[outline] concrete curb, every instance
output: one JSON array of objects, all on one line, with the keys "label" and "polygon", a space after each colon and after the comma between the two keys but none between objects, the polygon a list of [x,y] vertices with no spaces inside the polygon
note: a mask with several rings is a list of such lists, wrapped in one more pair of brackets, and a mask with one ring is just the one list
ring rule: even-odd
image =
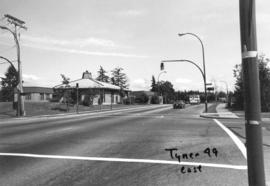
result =
[{"label": "concrete curb", "polygon": [[236,119],[240,118],[236,115],[230,112],[224,112],[220,113],[204,113],[200,114],[200,117],[206,118],[217,119]]}]

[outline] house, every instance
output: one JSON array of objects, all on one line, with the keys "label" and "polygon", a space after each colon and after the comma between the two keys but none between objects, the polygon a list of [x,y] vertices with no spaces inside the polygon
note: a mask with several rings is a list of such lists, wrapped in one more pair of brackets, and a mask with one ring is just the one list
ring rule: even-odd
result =
[{"label": "house", "polygon": [[[49,102],[52,98],[53,92],[53,88],[48,87],[30,86],[24,86],[23,89],[23,97],[25,102]],[[15,102],[17,99],[17,91],[15,91],[14,98]]]},{"label": "house", "polygon": [[118,86],[103,82],[93,79],[91,73],[87,71],[83,73],[82,78],[72,81],[70,81],[68,85],[62,84],[55,86],[54,89],[55,92],[60,91],[69,90],[71,95],[72,94],[76,96],[78,91],[78,95],[79,101],[84,102],[88,102],[87,106],[88,105],[96,105],[101,104],[105,105],[121,103],[123,98],[127,98],[129,95],[130,91],[127,89],[122,89]]}]

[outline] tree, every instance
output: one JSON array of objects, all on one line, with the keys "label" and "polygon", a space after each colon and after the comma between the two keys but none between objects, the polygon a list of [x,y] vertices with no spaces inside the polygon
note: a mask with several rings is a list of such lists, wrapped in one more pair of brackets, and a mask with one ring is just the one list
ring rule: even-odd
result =
[{"label": "tree", "polygon": [[269,58],[265,58],[265,55],[260,55],[259,60],[259,77],[260,83],[261,101],[261,108],[263,112],[267,112],[270,111],[270,69],[268,66],[269,60],[270,62]]},{"label": "tree", "polygon": [[100,66],[100,68],[98,72],[98,77],[95,79],[99,81],[108,83],[110,78],[108,78],[110,77],[106,75],[107,71],[104,70],[102,66]]},{"label": "tree", "polygon": [[119,67],[116,68],[111,71],[112,73],[112,79],[111,77],[112,82],[111,83],[115,85],[120,87],[121,89],[128,88],[129,85],[126,83],[128,83],[128,79],[126,74],[122,72],[123,70],[123,68]]},{"label": "tree", "polygon": [[[265,58],[265,55],[261,54],[258,58],[259,78],[260,83],[261,103],[261,111],[266,112],[270,111],[270,68],[267,66],[270,60],[267,58]],[[236,79],[234,95],[235,99],[234,107],[238,109],[243,109],[244,107],[244,90],[242,72],[242,66],[240,65],[236,65],[234,71],[234,76]]]},{"label": "tree", "polygon": [[158,90],[157,84],[154,76],[152,74],[152,78],[151,89],[150,91],[155,92],[159,91]]},{"label": "tree", "polygon": [[164,98],[165,102],[164,100],[165,103],[170,103],[174,100],[175,96],[175,91],[171,82],[167,81],[163,82],[165,81],[161,81],[160,83],[159,81],[158,87],[159,85],[159,90],[162,94]]},{"label": "tree", "polygon": [[2,78],[1,84],[2,88],[1,95],[2,93],[2,100],[5,101],[14,101],[14,89],[18,84],[18,75],[17,71],[14,67],[10,65],[8,68],[6,73],[5,74],[5,78]]},{"label": "tree", "polygon": [[234,95],[235,99],[234,108],[237,109],[243,109],[244,107],[244,97],[243,90],[244,92],[243,82],[242,71],[242,67],[239,63],[238,65],[235,65],[235,69],[233,70],[233,74],[236,79]]},{"label": "tree", "polygon": [[65,86],[65,87],[69,87],[70,78],[69,78],[62,74],[60,74],[62,78],[62,84],[66,85]]},{"label": "tree", "polygon": [[69,104],[73,102],[72,95],[72,89],[70,89],[70,84],[69,86],[70,80],[71,79],[62,74],[60,74],[62,78],[62,82],[64,85],[63,100],[63,101],[66,105],[67,107],[67,111],[69,111]]},{"label": "tree", "polygon": [[84,106],[89,106],[93,105],[94,98],[97,97],[98,92],[99,93],[97,89],[91,89],[93,88],[89,89],[88,89],[81,92],[81,95],[85,95],[84,97],[84,101],[83,99],[82,103]]}]

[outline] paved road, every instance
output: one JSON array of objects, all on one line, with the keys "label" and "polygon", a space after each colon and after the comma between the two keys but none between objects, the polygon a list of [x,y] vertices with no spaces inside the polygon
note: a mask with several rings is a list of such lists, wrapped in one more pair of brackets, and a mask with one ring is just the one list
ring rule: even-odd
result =
[{"label": "paved road", "polygon": [[[59,118],[37,118],[29,120],[9,121],[0,122],[0,185],[28,185],[108,185],[137,185],[141,186],[146,185],[223,185],[236,186],[247,185],[247,175],[246,170],[238,169],[241,165],[246,165],[246,161],[239,149],[232,140],[213,120],[200,118],[199,114],[203,111],[204,105],[189,106],[185,109],[174,110],[169,106],[152,106],[128,110],[108,112],[100,114],[83,115],[79,117]],[[209,158],[208,147],[211,152]]]}]

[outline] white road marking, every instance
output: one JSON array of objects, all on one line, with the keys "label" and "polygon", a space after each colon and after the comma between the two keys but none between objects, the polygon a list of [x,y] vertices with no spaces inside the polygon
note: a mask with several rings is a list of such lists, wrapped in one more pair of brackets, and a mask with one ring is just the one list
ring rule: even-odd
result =
[{"label": "white road marking", "polygon": [[246,148],[245,146],[239,138],[230,130],[226,127],[219,121],[217,119],[213,119],[225,132],[229,135],[240,150],[243,155],[245,158],[246,160],[247,158]]},{"label": "white road marking", "polygon": [[0,153],[0,156],[6,156],[21,157],[40,158],[59,159],[79,160],[96,161],[115,162],[139,163],[161,164],[175,165],[179,165],[198,166],[200,165],[206,167],[224,168],[229,169],[246,170],[248,166],[244,165],[238,165],[218,164],[209,163],[189,162],[181,162],[175,161],[161,160],[141,159],[135,159],[119,158],[115,158],[95,157],[73,156],[53,155],[51,155],[33,154],[23,153]]}]

